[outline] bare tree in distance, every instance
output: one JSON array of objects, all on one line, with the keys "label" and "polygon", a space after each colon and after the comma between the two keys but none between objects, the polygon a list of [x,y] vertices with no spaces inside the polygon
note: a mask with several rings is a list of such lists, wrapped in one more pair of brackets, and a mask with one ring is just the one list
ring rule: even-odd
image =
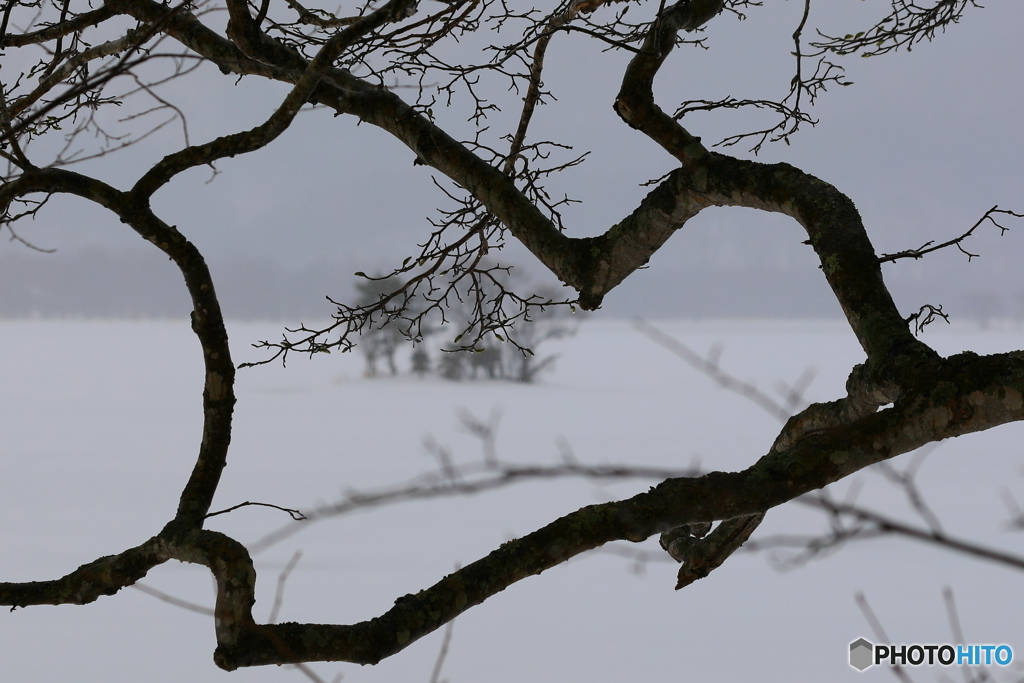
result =
[{"label": "bare tree in distance", "polygon": [[[398,367],[396,363],[396,355],[404,338],[398,324],[386,324],[390,322],[386,308],[380,315],[380,320],[374,321],[371,317],[363,330],[359,346],[366,361],[365,375],[371,377],[378,375],[377,362],[383,358],[386,362],[391,376],[398,374]],[[357,297],[356,305],[371,307],[393,292],[400,284],[387,276],[377,278],[362,278],[356,284]]]},{"label": "bare tree in distance", "polygon": [[[513,6],[496,0],[459,0],[420,6],[413,0],[354,6],[339,14],[293,2],[160,3],[153,0],[110,0],[94,7],[83,2],[8,0],[1,18],[0,153],[7,165],[0,194],[4,229],[24,242],[19,223],[40,215],[50,197],[62,193],[99,206],[168,256],[180,270],[193,304],[191,324],[204,352],[203,439],[177,509],[166,525],[134,547],[91,561],[55,580],[0,583],[0,604],[18,608],[47,604],[85,604],[117,593],[170,559],[206,565],[217,580],[215,663],[223,669],[320,661],[378,663],[516,583],[615,540],[638,542],[661,533],[669,554],[684,561],[680,587],[724,563],[771,509],[878,463],[935,442],[1024,419],[1024,351],[942,357],[910,330],[934,318],[935,306],[904,316],[896,307],[882,277],[881,262],[925,256],[930,246],[878,257],[853,201],[835,187],[787,163],[767,164],[717,151],[680,123],[691,113],[755,107],[772,116],[763,127],[727,136],[722,149],[743,142],[756,151],[813,123],[806,107],[832,85],[845,85],[842,58],[899,51],[953,30],[964,14],[981,10],[973,0],[935,0],[929,5],[877,2],[878,22],[839,37],[812,31],[810,0],[792,34],[793,79],[778,99],[700,99],[685,92],[684,78],[660,78],[683,97],[671,114],[654,101],[654,81],[663,71],[687,67],[677,47],[703,44],[702,27],[750,12],[773,12],[751,0],[681,0],[656,4],[569,0],[552,7]],[[236,373],[212,274],[186,227],[170,225],[154,207],[161,190],[182,173],[271,146],[286,130],[302,128],[298,112],[312,105],[375,127],[409,149],[410,163],[430,167],[444,198],[429,235],[390,273],[404,284],[366,304],[339,303],[329,326],[299,328],[264,346],[270,360],[351,348],[366,325],[391,323],[416,340],[427,314],[445,317],[452,298],[464,292],[473,313],[451,342],[468,350],[495,338],[516,345],[515,323],[559,301],[503,286],[500,252],[507,239],[515,239],[570,290],[563,304],[589,311],[651,258],[686,222],[710,207],[735,206],[788,215],[802,226],[865,357],[850,372],[845,396],[803,408],[745,471],[673,474],[633,498],[581,508],[500,547],[368,620],[354,624],[257,623],[252,611],[256,576],[248,547],[205,526],[230,446]],[[649,195],[599,235],[585,237],[562,217],[570,198],[549,190],[550,176],[581,163],[587,154],[530,134],[537,105],[556,101],[543,82],[548,46],[568,32],[629,56],[613,106],[626,134],[646,136],[676,168],[655,181]],[[225,89],[242,78],[288,89],[264,122],[211,140],[192,140],[184,111],[168,93],[207,62],[220,70]],[[129,147],[151,159],[126,190],[104,179],[103,158]],[[178,148],[147,147],[158,130],[171,125],[181,129]],[[499,106],[519,108],[518,120],[497,130]],[[995,206],[983,216],[994,223],[1022,215]]]},{"label": "bare tree in distance", "polygon": [[[413,372],[424,375],[432,365],[442,377],[455,381],[481,378],[510,380],[522,383],[532,383],[545,371],[552,369],[558,354],[539,355],[540,346],[547,342],[575,335],[584,314],[571,311],[564,305],[535,305],[528,308],[515,322],[515,343],[510,343],[496,331],[487,340],[477,339],[472,347],[465,346],[449,336],[450,329],[463,330],[471,327],[481,314],[478,306],[480,299],[493,299],[500,295],[501,289],[512,289],[509,284],[511,278],[498,272],[493,279],[464,291],[452,290],[442,316],[440,310],[432,318],[420,310],[422,303],[415,299],[401,310],[382,309],[368,318],[360,333],[358,346],[366,362],[365,376],[378,376],[377,362],[384,359],[392,376],[399,372],[396,360],[399,351],[409,351]],[[363,277],[356,282],[357,306],[369,310],[405,285],[394,276]],[[547,288],[537,287],[537,301],[555,301],[557,294]],[[432,360],[428,348],[440,348],[440,357]]]}]

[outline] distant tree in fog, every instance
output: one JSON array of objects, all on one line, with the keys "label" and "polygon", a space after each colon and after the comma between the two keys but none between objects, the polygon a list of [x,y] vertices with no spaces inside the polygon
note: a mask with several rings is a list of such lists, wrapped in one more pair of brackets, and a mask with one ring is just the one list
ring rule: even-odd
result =
[{"label": "distant tree in fog", "polygon": [[411,355],[412,372],[421,376],[425,375],[431,368],[431,363],[429,354],[422,345],[418,345],[414,349]]},{"label": "distant tree in fog", "polygon": [[[383,315],[379,324],[370,318],[363,329],[358,347],[366,360],[365,375],[371,377],[378,375],[377,363],[382,360],[386,363],[390,374],[395,376],[398,372],[396,356],[405,339],[397,325],[386,325],[387,318]],[[356,282],[356,305],[367,307],[375,306],[401,284],[394,278],[385,277],[377,279],[361,279]]]},{"label": "distant tree in fog", "polygon": [[[381,324],[369,317],[361,332],[357,346],[366,361],[365,375],[370,378],[378,375],[378,361],[386,361],[391,376],[399,372],[395,359],[400,350],[415,347],[410,356],[411,372],[422,375],[429,371],[432,361],[427,346],[440,348],[441,355],[432,362],[441,377],[455,381],[466,379],[507,379],[523,383],[532,383],[544,371],[552,368],[557,355],[538,356],[539,347],[546,342],[575,335],[582,316],[573,314],[564,306],[533,307],[515,323],[515,331],[518,344],[506,344],[500,336],[491,339],[486,347],[481,343],[469,348],[450,341],[442,345],[449,330],[447,325],[426,325],[421,317],[416,339],[408,338],[403,334],[401,323]],[[401,286],[401,282],[392,276],[357,280],[357,306],[371,307]],[[464,326],[476,313],[463,298],[454,297],[444,312],[446,318]],[[554,298],[554,293],[541,289],[541,296],[550,300]],[[380,318],[387,320],[386,312]]]}]

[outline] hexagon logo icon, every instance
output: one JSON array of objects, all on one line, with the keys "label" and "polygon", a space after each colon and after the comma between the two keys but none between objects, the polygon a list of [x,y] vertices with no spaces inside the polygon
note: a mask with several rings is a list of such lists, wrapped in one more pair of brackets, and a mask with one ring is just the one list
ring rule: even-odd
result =
[{"label": "hexagon logo icon", "polygon": [[860,638],[850,644],[850,650],[849,661],[850,665],[860,671],[863,671],[873,664],[873,645],[864,638]]}]

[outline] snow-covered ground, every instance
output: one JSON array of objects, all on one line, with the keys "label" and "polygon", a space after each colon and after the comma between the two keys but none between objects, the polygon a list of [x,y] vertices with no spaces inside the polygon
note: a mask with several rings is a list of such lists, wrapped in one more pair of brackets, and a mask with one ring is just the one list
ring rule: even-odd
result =
[{"label": "snow-covered ground", "polygon": [[[1024,671],[1024,630],[1021,619],[1023,573],[912,541],[891,538],[857,543],[793,571],[777,572],[766,553],[737,555],[708,578],[675,593],[675,564],[654,562],[642,567],[607,553],[592,553],[510,588],[459,618],[442,676],[451,681],[875,681],[891,675],[878,667],[859,674],[847,665],[848,643],[861,636],[876,640],[853,597],[862,591],[894,642],[953,643],[941,590],[952,587],[967,642],[1013,645],[1017,677]],[[403,481],[437,466],[423,442],[430,437],[463,462],[480,458],[480,446],[458,423],[460,409],[484,419],[501,410],[497,452],[504,461],[556,464],[566,442],[581,462],[739,469],[765,454],[779,428],[776,420],[744,398],[722,389],[622,321],[586,321],[578,336],[542,350],[561,354],[555,369],[534,386],[494,381],[455,382],[407,375],[366,380],[358,354],[335,354],[239,371],[237,416],[231,453],[215,508],[255,500],[308,511],[340,499],[351,489],[363,490]],[[200,441],[202,376],[199,347],[186,322],[0,322],[0,581],[53,579],[88,561],[132,547],[154,534],[172,515]],[[271,612],[278,576],[297,549],[303,556],[286,584],[281,621],[351,623],[383,613],[398,596],[429,586],[454,568],[583,505],[632,495],[653,482],[634,480],[616,484],[570,481],[525,484],[473,497],[405,503],[321,521],[254,556],[259,573],[257,619]],[[0,681],[169,682],[303,680],[301,672],[273,667],[225,673],[213,666],[213,620],[131,589],[88,606],[35,607],[0,613]],[[720,341],[722,368],[772,394],[779,381],[793,382],[808,366],[818,370],[808,400],[836,399],[861,351],[845,326],[838,322],[659,322],[660,327],[702,354]],[[939,445],[924,463],[917,481],[949,534],[1024,554],[1024,534],[1006,532],[1006,489],[1024,504],[1020,424]],[[428,681],[442,638],[437,632],[374,668],[337,663],[311,665],[327,681],[344,672],[346,681]],[[983,353],[1024,347],[1024,329],[1010,325],[988,329],[937,323],[924,338],[945,355],[969,348]],[[174,563],[153,570],[144,583],[185,600],[212,605],[212,583],[205,568]],[[211,520],[211,525],[248,544],[288,523],[283,512],[251,506]],[[837,485],[836,496],[861,485],[858,500],[920,525],[899,491],[870,470]],[[825,530],[822,515],[793,504],[771,512],[756,536]],[[230,327],[236,363],[261,358],[248,343],[281,335],[277,325],[246,323]],[[920,682],[956,673],[925,668],[912,674]]]}]

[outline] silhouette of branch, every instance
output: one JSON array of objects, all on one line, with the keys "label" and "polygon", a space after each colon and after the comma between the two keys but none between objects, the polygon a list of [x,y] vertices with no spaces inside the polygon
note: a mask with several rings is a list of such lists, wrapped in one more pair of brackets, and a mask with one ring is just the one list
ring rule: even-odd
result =
[{"label": "silhouette of branch", "polygon": [[[802,392],[813,378],[813,371],[805,371],[804,375],[787,390],[787,405],[784,406],[748,382],[743,382],[721,369],[719,362],[721,346],[714,347],[705,359],[677,339],[665,333],[644,320],[638,318],[633,321],[634,328],[656,343],[665,348],[683,360],[689,365],[714,381],[721,387],[734,392],[746,398],[784,424],[793,413],[791,407],[803,403]],[[795,389],[803,385],[799,392]]]},{"label": "silhouette of branch", "polygon": [[916,312],[907,317],[905,320],[908,324],[914,322],[914,332],[917,336],[928,325],[938,319],[942,319],[949,325],[949,315],[942,311],[942,306],[934,306],[929,304],[925,304]]},{"label": "silhouette of branch", "polygon": [[291,516],[293,520],[300,521],[306,519],[306,516],[298,510],[283,507],[272,504],[266,503],[245,501],[245,502],[235,505],[225,509],[207,514],[206,518],[212,517],[228,513],[246,506],[259,506],[273,508],[285,512]]},{"label": "silhouette of branch", "polygon": [[442,641],[435,664],[433,668],[429,683],[442,683],[440,676],[442,668],[448,653],[452,637],[455,620],[455,618],[446,624]]},{"label": "silhouette of branch", "polygon": [[1002,489],[1001,494],[1011,516],[1006,525],[1008,529],[1017,531],[1024,530],[1024,510],[1021,509],[1012,493],[1007,489]]},{"label": "silhouette of branch", "polygon": [[[855,595],[855,600],[857,604],[875,635],[875,638],[883,643],[891,644],[892,642],[887,635],[881,623],[870,606],[864,593],[859,591]],[[913,680],[900,664],[892,664],[890,669],[897,679],[905,683],[913,683]]]},{"label": "silhouette of branch", "polygon": [[271,624],[276,623],[281,608],[283,604],[284,589],[288,578],[297,565],[302,555],[302,551],[296,551],[278,577],[275,598],[272,608],[267,620],[267,623]]},{"label": "silhouette of branch", "polygon": [[215,610],[204,606],[181,599],[149,586],[141,583],[135,583],[131,587],[153,597],[186,610],[209,616],[215,616]]},{"label": "silhouette of branch", "polygon": [[966,250],[962,245],[963,241],[972,236],[976,229],[987,221],[999,228],[1001,236],[1010,230],[995,219],[993,215],[1000,214],[1015,218],[1024,218],[1024,214],[1020,214],[1010,210],[1001,209],[996,205],[986,211],[981,218],[960,236],[937,245],[930,241],[915,249],[910,249],[892,254],[884,254],[878,259],[879,263],[893,262],[897,260],[906,258],[919,259],[928,254],[939,250],[954,246],[968,257],[968,261],[979,256]]}]

